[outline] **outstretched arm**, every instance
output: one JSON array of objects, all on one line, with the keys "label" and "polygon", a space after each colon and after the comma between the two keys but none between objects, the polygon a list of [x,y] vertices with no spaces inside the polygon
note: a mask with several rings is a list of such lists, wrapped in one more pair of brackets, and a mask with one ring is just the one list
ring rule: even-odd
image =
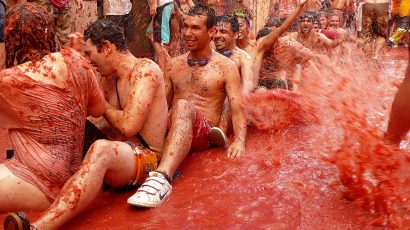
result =
[{"label": "outstretched arm", "polygon": [[274,44],[281,35],[286,31],[287,31],[290,26],[295,22],[302,10],[307,1],[308,0],[301,0],[295,11],[288,17],[280,27],[272,32],[264,38],[261,41],[258,45],[257,50],[258,48],[258,52],[263,52],[267,49],[273,46]]},{"label": "outstretched arm", "polygon": [[254,18],[252,10],[253,6],[252,8],[253,0],[243,0],[242,3],[243,7],[245,11],[251,20],[252,19]]},{"label": "outstretched arm", "polygon": [[240,86],[240,76],[237,68],[234,63],[228,63],[224,66],[227,70],[225,87],[231,108],[232,114],[232,120],[235,137],[233,142],[228,149],[227,153],[228,157],[238,157],[242,156],[245,152],[245,141],[247,129],[246,119],[241,105],[242,96]]}]

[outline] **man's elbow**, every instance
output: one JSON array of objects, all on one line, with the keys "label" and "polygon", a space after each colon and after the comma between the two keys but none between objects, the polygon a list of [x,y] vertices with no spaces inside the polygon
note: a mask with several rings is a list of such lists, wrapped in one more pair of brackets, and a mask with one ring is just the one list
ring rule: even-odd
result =
[{"label": "man's elbow", "polygon": [[105,107],[103,103],[99,103],[99,104],[94,106],[88,107],[88,112],[87,110],[88,115],[90,115],[94,117],[98,117],[102,116],[105,112]]},{"label": "man's elbow", "polygon": [[122,130],[120,130],[122,134],[126,137],[132,137],[136,135],[139,131],[139,128],[133,127],[130,125],[125,124],[121,129]]}]

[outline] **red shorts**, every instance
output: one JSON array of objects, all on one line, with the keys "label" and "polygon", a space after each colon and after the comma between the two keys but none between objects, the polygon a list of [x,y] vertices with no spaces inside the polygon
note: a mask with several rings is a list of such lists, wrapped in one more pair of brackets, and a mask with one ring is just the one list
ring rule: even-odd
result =
[{"label": "red shorts", "polygon": [[[196,113],[196,119],[193,128],[193,138],[192,140],[190,152],[196,152],[205,150],[209,149],[208,139],[208,135],[209,131],[212,127],[212,126],[208,120],[204,115],[203,113],[197,110]],[[170,117],[168,120],[168,129],[170,129],[171,123]]]}]

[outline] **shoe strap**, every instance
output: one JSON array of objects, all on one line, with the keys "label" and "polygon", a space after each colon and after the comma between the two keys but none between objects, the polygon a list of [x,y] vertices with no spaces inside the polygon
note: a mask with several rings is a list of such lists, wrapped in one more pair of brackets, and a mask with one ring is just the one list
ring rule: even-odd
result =
[{"label": "shoe strap", "polygon": [[165,172],[164,172],[156,170],[155,170],[151,172],[156,172],[161,174],[168,182],[171,186],[172,180]]}]

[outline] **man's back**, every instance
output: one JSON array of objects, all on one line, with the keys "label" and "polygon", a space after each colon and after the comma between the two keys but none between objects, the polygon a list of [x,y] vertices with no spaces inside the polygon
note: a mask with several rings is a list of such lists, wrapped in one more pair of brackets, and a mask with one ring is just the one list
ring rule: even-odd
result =
[{"label": "man's back", "polygon": [[28,62],[19,66],[1,71],[0,92],[0,118],[9,121],[7,125],[3,124],[8,130],[16,153],[14,159],[6,162],[6,166],[15,174],[39,186],[46,195],[53,198],[66,181],[77,169],[81,163],[85,120],[87,115],[87,107],[101,103],[102,97],[92,67],[75,51],[69,49],[61,51],[62,55],[56,52],[36,62]]}]

